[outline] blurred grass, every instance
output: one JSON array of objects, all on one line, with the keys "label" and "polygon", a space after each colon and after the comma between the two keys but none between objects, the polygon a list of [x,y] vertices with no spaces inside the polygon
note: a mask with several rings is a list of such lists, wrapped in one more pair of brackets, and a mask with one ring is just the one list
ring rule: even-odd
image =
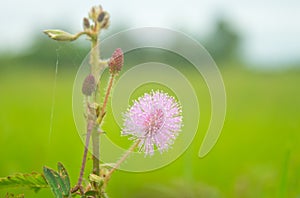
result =
[{"label": "blurred grass", "polygon": [[[300,196],[300,135],[300,93],[297,87],[300,83],[300,70],[276,72],[261,72],[225,67],[222,71],[227,93],[227,115],[222,135],[214,149],[203,159],[199,159],[197,153],[210,117],[209,96],[203,85],[203,80],[191,72],[187,73],[197,91],[201,108],[201,119],[199,132],[189,149],[175,162],[159,170],[146,173],[129,173],[120,171],[114,174],[108,188],[108,193],[113,197],[236,197],[240,198],[261,197],[295,197]],[[18,69],[9,69],[0,73],[0,88],[1,92],[0,105],[0,143],[1,147],[0,176],[4,176],[18,172],[42,171],[43,164],[54,168],[59,160],[67,167],[74,185],[77,178],[82,154],[83,145],[78,135],[73,121],[72,108],[72,88],[75,75],[75,69],[63,70],[59,67],[54,110],[53,129],[50,135],[50,117],[52,101],[52,91],[54,84],[54,68],[36,70],[18,67]],[[0,193],[0,197],[4,197],[7,192],[20,193],[24,191],[26,197],[52,197],[50,190],[41,190],[38,194],[22,189],[2,189]],[[286,178],[283,191],[282,182],[283,173]],[[290,154],[287,162],[286,155],[288,151]],[[104,128],[110,127],[106,121]]]}]

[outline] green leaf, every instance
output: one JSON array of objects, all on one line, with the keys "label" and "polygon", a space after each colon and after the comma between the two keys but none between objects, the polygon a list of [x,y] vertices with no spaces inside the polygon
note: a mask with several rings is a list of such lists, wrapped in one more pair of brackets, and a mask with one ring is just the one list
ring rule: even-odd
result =
[{"label": "green leaf", "polygon": [[42,174],[33,172],[33,173],[26,174],[18,173],[13,175],[7,176],[9,177],[0,178],[0,188],[4,188],[21,187],[29,188],[34,190],[37,191],[42,188],[46,188],[49,187],[45,179]]},{"label": "green leaf", "polygon": [[59,162],[57,166],[58,166],[58,171],[56,171],[50,168],[46,167],[44,167],[44,174],[47,181],[50,186],[52,191],[57,198],[67,197],[71,197],[71,193],[70,192],[71,188],[69,176],[66,169],[65,168],[62,163]]},{"label": "green leaf", "polygon": [[49,168],[45,167],[43,169],[45,177],[51,189],[55,196],[55,197],[59,198],[63,198],[63,196],[62,192],[61,187],[58,182],[59,174],[53,170]]},{"label": "green leaf", "polygon": [[65,194],[67,197],[71,189],[70,181],[69,176],[66,169],[65,168],[62,163],[58,162],[58,172],[60,176],[60,177],[62,180],[66,189],[65,190],[64,194]]},{"label": "green leaf", "polygon": [[54,194],[56,198],[59,198],[70,197],[70,186],[67,186],[64,181],[64,180],[60,175],[60,174],[52,169],[45,167],[44,168],[44,174],[47,181],[50,186],[52,191]]}]

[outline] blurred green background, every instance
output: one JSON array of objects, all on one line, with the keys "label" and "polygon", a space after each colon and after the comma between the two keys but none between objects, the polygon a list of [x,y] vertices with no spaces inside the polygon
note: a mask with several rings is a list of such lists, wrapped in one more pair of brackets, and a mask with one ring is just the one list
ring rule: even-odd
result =
[{"label": "blurred green background", "polygon": [[[273,61],[262,64],[255,61],[243,58],[239,52],[246,38],[241,31],[233,28],[231,22],[221,17],[216,19],[213,24],[213,31],[206,36],[197,38],[209,51],[219,67],[225,83],[227,98],[227,114],[221,137],[211,152],[203,159],[198,158],[198,151],[208,126],[210,115],[210,98],[205,88],[203,79],[197,75],[183,62],[179,67],[194,86],[201,106],[201,117],[199,130],[192,144],[184,154],[173,163],[161,169],[145,173],[131,173],[119,171],[114,174],[108,188],[109,197],[160,197],[164,198],[181,197],[191,198],[198,197],[208,198],[231,197],[236,198],[279,197],[300,197],[300,94],[299,90],[300,78],[300,61],[288,61],[277,63],[275,67],[271,67]],[[67,168],[74,184],[78,175],[83,149],[83,145],[74,125],[72,110],[72,94],[73,82],[78,68],[89,50],[87,42],[83,39],[76,43],[57,43],[43,36],[40,31],[36,31],[36,35],[30,44],[16,53],[12,50],[8,51],[2,50],[0,57],[0,143],[1,147],[0,178],[18,172],[41,172],[44,165],[55,167],[60,160]],[[18,194],[24,192],[26,197],[52,197],[50,189],[43,189],[37,194],[26,189],[0,189],[0,197],[4,197],[7,192]],[[152,60],[151,53],[144,52],[138,56],[137,61]],[[123,24],[112,26],[111,34],[125,28]],[[110,129],[109,121],[113,116],[109,114],[103,128]],[[86,174],[91,169],[89,158]],[[130,68],[132,64],[128,63],[125,68]],[[174,45],[181,45],[174,40]],[[118,132],[119,128],[113,128]],[[58,69],[56,74],[56,64]]]}]

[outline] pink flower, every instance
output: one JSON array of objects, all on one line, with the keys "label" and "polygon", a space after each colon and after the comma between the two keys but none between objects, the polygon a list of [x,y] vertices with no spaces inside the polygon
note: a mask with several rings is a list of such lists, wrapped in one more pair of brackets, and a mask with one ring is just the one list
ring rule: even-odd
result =
[{"label": "pink flower", "polygon": [[166,93],[159,91],[152,92],[143,94],[144,96],[135,101],[131,108],[130,107],[124,115],[124,126],[122,131],[122,135],[128,135],[132,137],[129,139],[140,140],[139,147],[141,151],[145,152],[146,155],[153,155],[155,149],[159,150],[161,153],[169,148],[174,142],[180,131],[182,126],[182,122],[181,107],[179,103],[172,97]]}]

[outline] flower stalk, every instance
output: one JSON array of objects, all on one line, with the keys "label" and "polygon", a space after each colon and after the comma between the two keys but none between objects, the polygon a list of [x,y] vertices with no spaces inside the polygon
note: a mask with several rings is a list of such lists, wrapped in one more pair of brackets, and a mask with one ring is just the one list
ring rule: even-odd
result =
[{"label": "flower stalk", "polygon": [[110,78],[108,86],[106,92],[105,97],[103,103],[103,105],[101,109],[98,117],[97,122],[100,125],[101,124],[105,115],[107,105],[108,101],[111,91],[115,77],[115,76],[113,73]]},{"label": "flower stalk", "polygon": [[120,166],[128,157],[139,145],[141,141],[142,140],[137,140],[124,154],[117,162],[113,167],[108,173],[106,176],[105,181],[105,183],[107,183],[111,177],[111,176]]}]

